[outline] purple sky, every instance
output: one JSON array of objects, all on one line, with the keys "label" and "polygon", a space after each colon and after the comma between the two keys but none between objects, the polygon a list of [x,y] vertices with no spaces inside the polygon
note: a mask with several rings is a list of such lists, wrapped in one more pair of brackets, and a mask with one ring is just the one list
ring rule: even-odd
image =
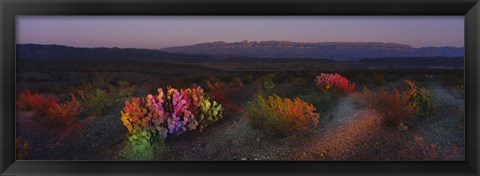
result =
[{"label": "purple sky", "polygon": [[158,49],[171,46],[188,45],[205,42],[220,41],[230,42],[247,40],[254,41],[276,40],[302,42],[386,42],[406,44],[416,47],[431,46],[451,46],[464,47],[464,16],[458,16],[275,16],[148,16],[17,16],[17,43],[55,44],[82,47],[99,47],[144,48]]}]

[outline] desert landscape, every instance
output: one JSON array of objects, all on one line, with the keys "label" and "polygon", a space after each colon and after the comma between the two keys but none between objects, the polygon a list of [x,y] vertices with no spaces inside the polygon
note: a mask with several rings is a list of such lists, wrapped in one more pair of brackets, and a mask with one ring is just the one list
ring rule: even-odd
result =
[{"label": "desert landscape", "polygon": [[268,41],[264,42],[244,41],[235,43],[219,42],[203,43],[189,46],[171,47],[158,50],[125,48],[86,48],[57,45],[17,44],[17,159],[38,160],[464,160],[465,155],[464,136],[464,67],[463,48],[447,47],[435,47],[415,48],[407,45],[387,43],[307,43]]}]

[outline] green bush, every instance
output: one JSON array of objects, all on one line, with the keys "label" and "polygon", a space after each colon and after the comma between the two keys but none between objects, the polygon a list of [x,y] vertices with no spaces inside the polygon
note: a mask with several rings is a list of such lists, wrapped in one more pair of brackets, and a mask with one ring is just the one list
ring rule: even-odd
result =
[{"label": "green bush", "polygon": [[275,88],[276,86],[274,79],[275,75],[273,74],[269,74],[271,75],[265,75],[261,77],[262,85],[264,89],[270,90]]},{"label": "green bush", "polygon": [[88,90],[79,89],[78,88],[77,93],[80,99],[86,106],[88,110],[91,114],[98,115],[103,115],[109,112],[113,105],[113,99],[109,94],[108,96],[107,91],[96,88],[92,89],[86,89]]},{"label": "green bush", "polygon": [[203,103],[202,101],[201,106],[200,112],[199,119],[198,121],[201,123],[199,124],[200,130],[201,131],[208,126],[223,118],[223,110],[222,106],[215,101],[213,101],[213,102],[208,99],[203,99]]},{"label": "green bush", "polygon": [[414,95],[413,96],[413,102],[417,103],[418,111],[417,116],[422,117],[428,117],[434,113],[437,107],[437,105],[433,100],[432,96],[430,92],[427,88],[421,87],[423,88],[419,88],[414,84],[416,83],[407,80],[407,82],[411,87],[411,89],[415,89],[416,90]]},{"label": "green bush", "polygon": [[258,95],[256,100],[248,102],[245,107],[249,115],[251,124],[255,128],[262,130],[268,134],[285,136],[297,132],[304,132],[308,130],[309,126],[317,126],[320,113],[315,113],[316,110],[314,106],[303,101],[297,97],[293,101],[288,98],[282,98],[276,95],[265,97],[262,95]]}]

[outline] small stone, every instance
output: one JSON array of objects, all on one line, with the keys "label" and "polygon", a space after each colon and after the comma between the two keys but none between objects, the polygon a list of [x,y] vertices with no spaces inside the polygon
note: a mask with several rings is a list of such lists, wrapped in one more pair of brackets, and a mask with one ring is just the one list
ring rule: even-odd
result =
[{"label": "small stone", "polygon": [[256,138],[256,141],[259,142],[260,142],[260,138]]},{"label": "small stone", "polygon": [[241,158],[241,160],[247,160],[247,158],[243,157],[245,158]]}]

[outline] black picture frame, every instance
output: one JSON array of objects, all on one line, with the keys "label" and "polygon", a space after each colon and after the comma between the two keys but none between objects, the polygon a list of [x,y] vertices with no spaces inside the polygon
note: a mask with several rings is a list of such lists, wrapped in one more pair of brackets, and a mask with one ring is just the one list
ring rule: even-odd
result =
[{"label": "black picture frame", "polygon": [[[479,132],[480,124],[478,119],[479,111],[479,87],[480,79],[479,75],[480,43],[479,37],[480,27],[480,4],[478,0],[296,0],[206,0],[202,1],[186,0],[107,0],[103,1],[85,0],[0,0],[1,37],[0,50],[1,55],[0,66],[0,126],[0,169],[1,175],[144,175],[298,175],[452,175],[472,176],[479,175],[480,166],[479,161]],[[466,117],[465,122],[466,136],[466,161],[417,161],[413,162],[401,161],[360,161],[356,162],[332,161],[231,161],[227,162],[213,161],[194,162],[190,161],[15,161],[15,48],[15,15],[465,15],[465,85]]]}]

